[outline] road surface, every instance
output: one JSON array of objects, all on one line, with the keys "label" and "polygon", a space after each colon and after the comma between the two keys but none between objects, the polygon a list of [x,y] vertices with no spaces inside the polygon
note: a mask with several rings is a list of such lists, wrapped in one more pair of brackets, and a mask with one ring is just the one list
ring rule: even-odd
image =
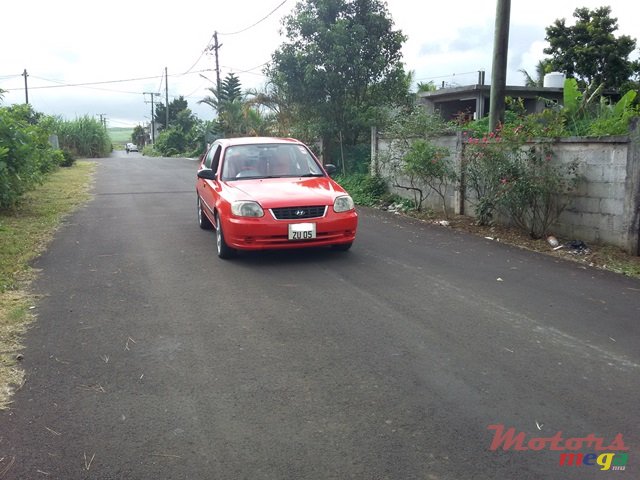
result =
[{"label": "road surface", "polygon": [[[98,161],[93,200],[64,223],[47,253],[35,263],[43,271],[35,287],[43,296],[36,309],[38,318],[25,339],[26,384],[15,396],[11,410],[0,414],[0,479],[453,479],[567,479],[640,478],[640,282],[373,209],[360,209],[360,233],[350,253],[321,250],[244,254],[229,262],[215,257],[215,233],[200,230],[196,224],[195,161],[120,155]],[[608,453],[628,454],[625,471],[601,471],[597,437],[605,448],[618,436],[628,450]],[[577,447],[587,461],[577,466],[560,466],[562,448]],[[514,434],[514,444],[500,443],[500,429]],[[558,437],[587,439],[582,444],[561,442]]]}]

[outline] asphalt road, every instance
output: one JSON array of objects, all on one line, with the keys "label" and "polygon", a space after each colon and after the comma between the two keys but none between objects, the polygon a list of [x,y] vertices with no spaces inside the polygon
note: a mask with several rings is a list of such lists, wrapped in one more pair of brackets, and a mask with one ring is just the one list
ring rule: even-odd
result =
[{"label": "asphalt road", "polygon": [[[0,414],[0,479],[452,479],[537,479],[640,478],[640,282],[383,212],[361,208],[359,236],[350,253],[321,250],[246,254],[227,262],[215,256],[215,235],[197,227],[194,189],[195,161],[150,159],[135,153],[99,160],[93,200],[65,222],[47,253],[35,263],[43,272],[35,287],[43,296],[36,309],[39,318],[27,334],[23,365],[28,376],[10,411]],[[589,438],[576,452],[597,454],[593,437],[602,437],[605,448],[621,433],[628,459],[625,471],[601,471],[599,465],[559,466],[560,450],[491,450],[494,432],[489,425],[505,425],[529,440],[538,437]]]}]

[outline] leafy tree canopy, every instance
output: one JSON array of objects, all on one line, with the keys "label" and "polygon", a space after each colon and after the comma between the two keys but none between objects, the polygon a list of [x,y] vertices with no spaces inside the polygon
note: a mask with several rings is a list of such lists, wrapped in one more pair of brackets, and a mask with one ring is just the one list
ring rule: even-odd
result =
[{"label": "leafy tree canopy", "polygon": [[418,93],[423,92],[429,92],[436,91],[437,87],[433,81],[432,80],[428,82],[418,82],[417,85],[417,91]]},{"label": "leafy tree canopy", "polygon": [[615,37],[614,32],[618,29],[617,18],[611,18],[611,8],[606,6],[592,10],[585,8],[577,8],[573,15],[576,19],[575,26],[567,26],[564,18],[556,20],[553,25],[546,28],[546,38],[550,46],[544,49],[545,54],[551,55],[551,67],[557,71],[564,71],[584,84],[603,84],[606,89],[619,89],[625,85],[638,67],[637,62],[629,61],[629,55],[636,49],[636,40],[626,35]]},{"label": "leafy tree canopy", "polygon": [[240,81],[238,77],[233,73],[229,73],[224,79],[221,84],[221,99],[226,101],[230,101],[239,100],[243,98],[242,90]]},{"label": "leafy tree canopy", "polygon": [[260,106],[267,101],[265,97],[257,100],[258,92],[247,95],[242,92],[240,80],[234,73],[229,73],[221,83],[219,93],[215,87],[207,89],[213,94],[199,101],[216,109],[217,118],[213,124],[213,133],[227,137],[245,136],[268,135],[272,134],[271,121],[271,116],[262,113]]},{"label": "leafy tree canopy", "polygon": [[[188,110],[188,102],[181,96],[176,98],[169,103],[169,126],[173,126],[178,118],[178,114],[184,110]],[[156,105],[154,116],[154,120],[157,126],[163,129],[167,128],[166,121],[166,106],[161,102]]]},{"label": "leafy tree canopy", "polygon": [[218,93],[217,88],[213,87],[208,88],[212,95],[206,97],[199,101],[199,103],[203,103],[212,107],[217,113],[220,116],[228,105],[235,102],[240,103],[245,100],[242,92],[241,83],[238,77],[233,73],[229,73],[223,80],[220,85],[220,90]]},{"label": "leafy tree canopy", "polygon": [[143,127],[139,125],[138,125],[134,127],[131,137],[131,141],[135,144],[139,146],[145,145],[146,143],[147,136],[145,132]]},{"label": "leafy tree canopy", "polygon": [[302,123],[313,122],[318,134],[335,139],[340,131],[345,143],[356,144],[360,137],[368,135],[367,128],[376,108],[406,100],[409,88],[401,59],[401,48],[405,38],[401,31],[393,29],[393,22],[384,2],[377,0],[303,0],[296,5],[294,12],[282,21],[287,40],[272,56],[272,63],[266,72],[270,80],[296,108]]}]

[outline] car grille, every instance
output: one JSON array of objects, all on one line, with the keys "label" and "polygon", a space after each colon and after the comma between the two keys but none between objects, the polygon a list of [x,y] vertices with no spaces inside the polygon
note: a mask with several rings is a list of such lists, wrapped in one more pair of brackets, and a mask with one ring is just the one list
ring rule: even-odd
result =
[{"label": "car grille", "polygon": [[304,219],[324,217],[327,206],[304,206],[302,207],[293,207],[273,208],[271,210],[275,218],[279,220],[289,220]]}]

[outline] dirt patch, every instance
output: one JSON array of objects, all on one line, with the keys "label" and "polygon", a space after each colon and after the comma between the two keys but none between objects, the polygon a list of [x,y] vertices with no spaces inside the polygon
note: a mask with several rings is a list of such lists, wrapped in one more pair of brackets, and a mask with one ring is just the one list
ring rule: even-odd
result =
[{"label": "dirt patch", "polygon": [[10,403],[10,399],[14,390],[21,388],[24,382],[24,372],[19,366],[22,356],[21,352],[22,348],[20,340],[34,317],[31,313],[35,298],[22,291],[11,291],[0,294],[0,410],[6,409]]},{"label": "dirt patch", "polygon": [[493,226],[486,226],[478,225],[475,219],[467,216],[458,216],[445,220],[429,214],[421,214],[417,212],[404,212],[405,215],[430,223],[442,225],[443,227],[465,232],[517,247],[576,262],[583,265],[620,273],[635,278],[640,278],[640,256],[631,256],[620,249],[612,246],[586,244],[578,239],[556,238],[558,243],[550,242],[546,239],[532,239],[529,235],[514,227],[497,225]]}]

